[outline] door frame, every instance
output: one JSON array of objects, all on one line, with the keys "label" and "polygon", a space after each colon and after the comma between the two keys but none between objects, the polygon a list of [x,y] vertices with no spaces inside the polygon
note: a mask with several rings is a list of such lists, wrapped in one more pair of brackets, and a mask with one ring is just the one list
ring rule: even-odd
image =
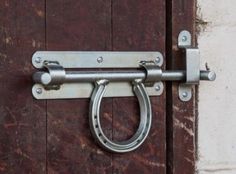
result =
[{"label": "door frame", "polygon": [[[183,102],[178,99],[178,83],[171,83],[167,83],[167,152],[167,174],[195,174],[196,152],[196,134],[197,100],[197,87],[193,87],[192,91],[193,95],[192,99],[188,102]],[[167,32],[166,39],[167,69],[184,69],[183,65],[184,63],[182,52],[178,48],[178,37],[179,33],[183,30],[188,30],[192,35],[193,42],[193,46],[196,46],[196,32],[195,28],[196,10],[196,0],[167,0],[166,3],[167,7],[166,11],[167,15],[167,22],[166,26]]]}]

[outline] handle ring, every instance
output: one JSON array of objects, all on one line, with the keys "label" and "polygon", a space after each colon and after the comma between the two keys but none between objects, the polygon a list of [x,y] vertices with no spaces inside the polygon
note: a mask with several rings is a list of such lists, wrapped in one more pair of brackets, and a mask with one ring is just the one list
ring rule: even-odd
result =
[{"label": "handle ring", "polygon": [[92,134],[94,138],[101,147],[106,150],[112,152],[119,153],[123,153],[132,151],[136,149],[144,142],[147,137],[151,127],[152,117],[152,113],[150,100],[145,88],[145,87],[141,81],[142,80],[137,80],[133,82],[133,90],[138,99],[139,103],[140,111],[140,121],[139,126],[136,132],[130,139],[120,142],[113,141],[107,138],[104,133],[101,126],[100,119],[100,109],[101,101],[105,92],[107,86],[109,82],[108,80],[100,80],[95,83],[95,88],[94,88],[90,103],[90,110],[89,117],[90,129]]}]

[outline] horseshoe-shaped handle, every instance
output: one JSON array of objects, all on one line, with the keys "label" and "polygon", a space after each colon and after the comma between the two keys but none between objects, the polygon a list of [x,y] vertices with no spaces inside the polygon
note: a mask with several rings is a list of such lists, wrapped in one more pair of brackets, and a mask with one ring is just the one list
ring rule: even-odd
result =
[{"label": "horseshoe-shaped handle", "polygon": [[101,101],[105,92],[107,86],[109,82],[108,80],[100,80],[95,83],[95,88],[94,88],[90,103],[90,110],[89,119],[91,132],[93,136],[100,146],[106,150],[111,151],[109,152],[123,153],[132,151],[136,149],[144,142],[147,137],[151,127],[152,117],[152,113],[150,100],[148,95],[143,84],[140,80],[137,80],[133,82],[133,90],[138,99],[139,103],[140,111],[140,121],[139,126],[136,132],[130,139],[120,142],[116,142],[111,140],[106,137],[101,127],[100,118],[100,109]]}]

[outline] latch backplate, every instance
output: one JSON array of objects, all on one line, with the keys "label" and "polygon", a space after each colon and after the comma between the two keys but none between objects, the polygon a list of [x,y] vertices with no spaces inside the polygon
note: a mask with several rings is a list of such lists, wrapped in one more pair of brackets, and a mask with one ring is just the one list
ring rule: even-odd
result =
[{"label": "latch backplate", "polygon": [[[32,63],[34,67],[38,69],[42,69],[45,62],[57,62],[65,68],[76,68],[80,69],[93,68],[99,69],[100,68],[136,68],[140,68],[140,62],[144,61],[153,63],[158,66],[162,66],[163,62],[163,55],[159,52],[126,52],[92,51],[37,51],[32,58]],[[57,99],[80,98],[89,98],[91,94],[94,87],[93,83],[85,82],[79,83],[68,83],[62,84],[58,90],[48,90],[41,84],[35,84],[32,89],[33,96],[37,99]],[[128,82],[111,82],[106,91],[103,97],[117,97],[134,96],[132,89],[132,85]],[[164,89],[164,86],[162,82],[157,82],[152,86],[147,86],[146,89],[150,97],[151,96],[158,96],[162,94]]]}]

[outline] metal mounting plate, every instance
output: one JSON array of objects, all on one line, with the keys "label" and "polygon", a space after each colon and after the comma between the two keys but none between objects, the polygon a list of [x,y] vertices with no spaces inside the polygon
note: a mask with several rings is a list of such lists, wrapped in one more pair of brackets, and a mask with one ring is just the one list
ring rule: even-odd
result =
[{"label": "metal mounting plate", "polygon": [[[153,62],[160,67],[163,63],[163,55],[159,52],[114,52],[92,51],[80,51],[76,52],[66,51],[38,51],[33,55],[32,60],[33,66],[38,69],[43,68],[44,61],[55,61],[65,68],[140,68],[140,61],[148,61]],[[88,98],[91,96],[93,88],[93,83],[82,83],[71,84],[73,83],[67,83],[60,86],[60,89],[56,90],[47,90],[40,84],[35,84],[32,89],[33,96],[37,99],[58,99],[81,98]],[[108,86],[104,97],[119,97],[134,96],[132,89],[132,85],[128,82],[111,82]],[[164,89],[164,86],[162,82],[157,82],[151,87],[146,87],[149,96],[158,96],[162,94]]]},{"label": "metal mounting plate", "polygon": [[[179,94],[179,98],[180,100],[185,102],[189,101],[192,97],[192,88],[190,84],[195,82],[197,78],[195,77],[196,73],[198,76],[199,72],[199,63],[197,62],[199,57],[199,51],[196,49],[192,49],[190,48],[192,44],[192,37],[190,32],[186,30],[184,30],[180,32],[178,38],[178,47],[185,50],[186,54],[186,71],[187,69],[186,76],[186,82],[190,81],[189,84],[184,83],[180,84],[178,90]],[[196,65],[195,63],[196,61]],[[195,73],[192,73],[193,72]]]},{"label": "metal mounting plate", "polygon": [[[35,98],[38,99],[61,99],[82,98],[90,98],[94,87],[95,86],[91,83],[78,83],[74,84],[62,84],[59,90],[47,90],[40,84],[35,84],[32,89],[32,93]],[[134,96],[134,93],[133,93],[131,84],[126,82],[113,82],[108,85],[108,86],[106,91],[104,95],[104,97],[123,97]],[[158,82],[154,84],[154,87],[146,87],[147,93],[148,91],[149,96],[159,96],[163,93],[164,87],[163,83],[162,82]]]},{"label": "metal mounting plate", "polygon": [[179,90],[178,88],[179,94],[179,96],[180,100],[186,102],[191,100],[192,96],[192,89],[191,85],[185,84],[184,85],[183,83],[179,85]]},{"label": "metal mounting plate", "polygon": [[42,68],[43,66],[44,61],[55,61],[59,62],[59,64],[65,68],[134,68],[139,67],[139,63],[142,61],[151,61],[155,63],[156,65],[161,66],[163,63],[163,57],[161,53],[159,52],[154,52],[150,51],[146,52],[120,52],[98,51],[45,51],[36,51],[32,58],[32,63],[35,68]]}]

